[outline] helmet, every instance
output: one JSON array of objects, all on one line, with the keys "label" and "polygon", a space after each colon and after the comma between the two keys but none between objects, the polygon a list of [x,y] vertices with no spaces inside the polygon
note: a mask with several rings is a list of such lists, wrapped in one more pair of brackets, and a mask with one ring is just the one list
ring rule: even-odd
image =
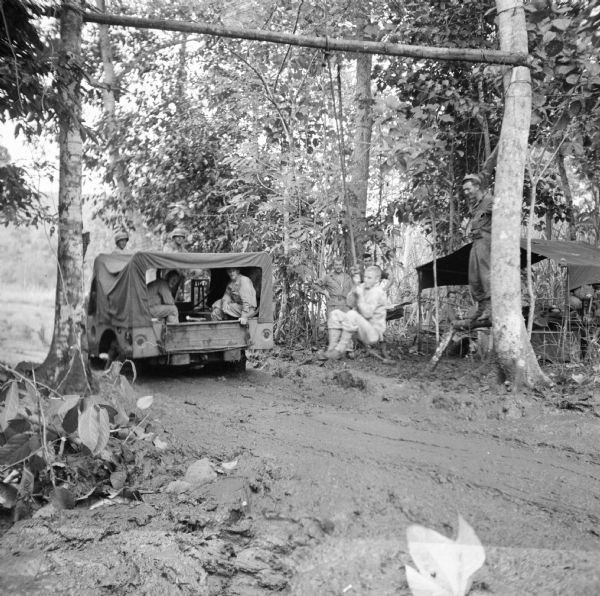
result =
[{"label": "helmet", "polygon": [[171,232],[170,236],[172,239],[178,236],[185,237],[186,235],[185,229],[178,227]]},{"label": "helmet", "polygon": [[476,174],[468,174],[464,176],[463,180],[463,184],[467,182],[467,181],[471,181],[472,183],[477,185],[480,186],[482,185],[482,179],[480,175]]},{"label": "helmet", "polygon": [[127,231],[123,230],[121,230],[115,234],[114,239],[115,243],[116,243],[122,240],[129,240],[129,235]]}]

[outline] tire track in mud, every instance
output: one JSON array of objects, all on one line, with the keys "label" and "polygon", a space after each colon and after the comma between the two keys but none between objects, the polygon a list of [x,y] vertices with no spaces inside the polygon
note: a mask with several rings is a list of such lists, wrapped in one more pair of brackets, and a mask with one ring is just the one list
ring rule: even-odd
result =
[{"label": "tire track in mud", "polygon": [[[403,431],[415,436],[393,437],[388,434],[362,430],[353,426],[325,423],[339,441],[339,431],[348,431],[352,436],[348,444],[340,445],[339,451],[324,448],[322,444],[317,445],[297,442],[296,447],[346,461],[350,463],[359,461],[366,466],[378,466],[389,470],[390,463],[399,471],[407,469],[416,474],[427,477],[441,472],[448,481],[451,477],[451,482],[495,494],[513,503],[525,504],[551,514],[555,513],[569,518],[571,523],[600,525],[600,517],[589,509],[599,505],[592,500],[600,501],[600,478],[590,474],[584,466],[569,464],[557,464],[555,455],[544,460],[537,454],[532,458],[531,453],[524,449],[517,451],[511,447],[507,448],[497,442],[478,440],[478,447],[465,448],[464,441],[448,440],[445,444],[441,444],[437,435],[404,427]],[[403,446],[402,452],[397,454],[394,463],[386,461],[384,465],[379,457],[364,457],[361,451],[345,455],[341,453],[351,444],[361,443],[353,437],[357,434],[377,441],[384,441]],[[540,493],[531,494],[531,488],[538,471],[543,471],[547,476],[549,468],[567,476],[562,482],[564,490],[554,498],[546,497]],[[452,466],[452,462],[481,459],[481,453],[486,450],[490,455],[490,462],[457,469]],[[572,501],[578,495],[588,495],[584,504],[578,505]],[[292,437],[288,434],[279,441],[285,447]],[[276,440],[270,433],[269,440]],[[514,481],[521,480],[520,486]],[[461,443],[460,447],[456,448],[457,443]]]},{"label": "tire track in mud", "polygon": [[[318,484],[319,471],[325,470],[341,488],[329,498],[338,498],[346,490],[355,492],[357,500],[370,499],[375,503],[372,493],[397,490],[396,477],[426,493],[419,514],[427,511],[433,516],[435,507],[447,511],[449,502],[456,509],[464,511],[478,506],[482,514],[488,509],[490,526],[505,515],[512,515],[528,523],[529,530],[537,524],[569,527],[570,542],[575,544],[578,536],[586,533],[590,545],[599,545],[598,539],[590,534],[590,527],[599,526],[600,480],[595,462],[587,461],[588,454],[577,454],[552,446],[529,445],[500,437],[448,428],[447,418],[443,429],[422,430],[423,420],[411,420],[410,414],[402,414],[402,423],[387,421],[378,404],[349,399],[347,404],[325,403],[287,379],[245,383],[236,377],[233,381],[202,379],[217,399],[208,399],[199,395],[191,398],[198,401],[189,422],[207,438],[212,435],[216,446],[221,440],[212,428],[235,427],[235,441],[256,457],[276,459],[283,468],[290,467],[306,482]],[[195,378],[172,379],[170,388],[174,401],[182,400],[181,389],[197,383]],[[368,494],[362,484],[373,483],[373,490]],[[327,501],[327,490],[323,488],[322,500]],[[299,506],[309,503],[308,499],[295,504]],[[537,539],[541,543],[544,539],[543,531]],[[311,379],[316,389],[319,379]],[[336,466],[344,470],[331,473]],[[324,390],[336,390],[329,385]]]}]

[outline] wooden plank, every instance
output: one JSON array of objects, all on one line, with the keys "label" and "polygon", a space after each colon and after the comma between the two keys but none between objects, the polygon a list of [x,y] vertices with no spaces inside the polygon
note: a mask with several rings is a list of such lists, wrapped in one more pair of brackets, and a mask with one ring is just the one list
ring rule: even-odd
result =
[{"label": "wooden plank", "polygon": [[192,322],[167,325],[164,344],[164,348],[167,353],[204,352],[212,352],[249,347],[249,337],[247,328],[243,327],[236,321],[212,322]]}]

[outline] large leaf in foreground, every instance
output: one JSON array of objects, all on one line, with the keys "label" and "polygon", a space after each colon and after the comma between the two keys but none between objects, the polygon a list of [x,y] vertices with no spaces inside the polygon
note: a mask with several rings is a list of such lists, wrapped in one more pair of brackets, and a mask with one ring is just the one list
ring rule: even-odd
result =
[{"label": "large leaf in foreground", "polygon": [[88,449],[95,455],[105,448],[109,439],[109,421],[108,414],[104,408],[101,408],[94,404],[88,403],[79,417],[78,426],[78,433],[81,440]]},{"label": "large leaf in foreground", "polygon": [[407,565],[407,580],[414,596],[465,596],[470,589],[473,575],[485,562],[485,552],[481,543],[470,525],[459,514],[459,526],[456,540],[452,540],[435,531],[419,525],[412,525],[407,530],[408,547],[412,558],[418,568],[418,572]]},{"label": "large leaf in foreground", "polygon": [[19,404],[19,396],[18,383],[13,380],[10,384],[3,407],[0,413],[0,430],[5,430],[7,427],[10,420],[13,420],[17,416]]},{"label": "large leaf in foreground", "polygon": [[10,466],[28,457],[40,448],[40,443],[37,435],[33,435],[26,433],[12,435],[4,446],[0,447],[0,466]]}]

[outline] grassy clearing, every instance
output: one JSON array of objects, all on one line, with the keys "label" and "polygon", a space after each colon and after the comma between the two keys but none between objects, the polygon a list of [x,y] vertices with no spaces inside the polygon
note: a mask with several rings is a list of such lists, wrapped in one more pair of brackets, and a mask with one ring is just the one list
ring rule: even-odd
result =
[{"label": "grassy clearing", "polygon": [[45,358],[52,336],[54,317],[54,290],[49,288],[21,287],[12,285],[0,287],[0,302],[3,306],[0,310],[0,360],[9,364],[14,365],[23,360],[40,362]]}]

